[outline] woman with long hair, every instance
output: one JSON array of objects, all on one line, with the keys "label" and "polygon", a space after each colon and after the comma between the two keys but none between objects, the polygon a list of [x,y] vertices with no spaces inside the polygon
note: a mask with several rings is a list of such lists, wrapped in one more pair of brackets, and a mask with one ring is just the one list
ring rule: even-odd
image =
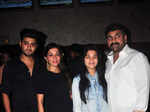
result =
[{"label": "woman with long hair", "polygon": [[63,63],[63,55],[62,51],[58,45],[54,43],[52,43],[47,45],[45,50],[44,53],[44,58],[46,62],[45,71],[41,74],[43,75],[39,75],[35,81],[35,90],[37,94],[37,98],[38,112],[61,112],[59,111],[67,112],[71,112],[72,110],[72,101],[70,97],[71,81],[70,77],[68,76],[70,75]]},{"label": "woman with long hair", "polygon": [[82,72],[73,79],[72,90],[73,108],[73,112],[109,112],[109,108],[107,102],[107,89],[106,82],[104,77],[105,69],[105,58],[103,57],[103,53],[98,51],[100,50],[95,46],[93,45],[90,45],[86,46],[83,53],[83,57],[82,61],[84,66]]}]

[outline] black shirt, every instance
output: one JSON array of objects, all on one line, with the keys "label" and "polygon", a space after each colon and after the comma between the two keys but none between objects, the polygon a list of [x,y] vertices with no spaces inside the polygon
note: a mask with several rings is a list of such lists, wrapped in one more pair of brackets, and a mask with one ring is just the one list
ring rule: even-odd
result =
[{"label": "black shirt", "polygon": [[72,101],[70,97],[69,88],[67,80],[65,78],[62,73],[53,73],[46,70],[45,73],[42,74],[41,77],[38,78],[35,82],[36,87],[36,91],[37,93],[41,93],[44,94],[44,104],[45,112],[72,112]]},{"label": "black shirt", "polygon": [[[0,93],[0,112],[6,112],[4,110],[2,98],[1,91]],[[1,89],[1,84],[0,87]]]},{"label": "black shirt", "polygon": [[11,95],[12,107],[13,112],[37,112],[36,109],[36,97],[34,92],[33,83],[33,78],[39,73],[41,68],[40,67],[36,60],[33,69],[32,76],[31,78],[30,73],[26,65],[18,58],[14,59],[7,63],[7,64],[4,68],[3,74],[3,78],[2,83],[1,92],[8,94],[10,97]]}]

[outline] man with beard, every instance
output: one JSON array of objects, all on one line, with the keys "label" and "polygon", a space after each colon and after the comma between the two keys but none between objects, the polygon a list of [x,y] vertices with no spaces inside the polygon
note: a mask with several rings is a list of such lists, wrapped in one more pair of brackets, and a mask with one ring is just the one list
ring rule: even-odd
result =
[{"label": "man with beard", "polygon": [[38,46],[39,32],[33,29],[23,29],[20,33],[21,39],[19,44],[21,49],[21,54],[16,58],[8,62],[4,68],[3,75],[1,92],[2,92],[3,99],[5,111],[8,112],[38,112],[34,109],[36,109],[36,97],[34,93],[33,84],[33,80],[36,75],[40,72],[40,67],[37,61],[34,57],[34,54]]},{"label": "man with beard", "polygon": [[150,67],[147,59],[145,55],[142,53],[136,50],[129,47],[127,43],[128,35],[127,28],[124,26],[120,24],[112,24],[106,27],[106,29],[105,34],[107,42],[108,47],[110,51],[107,56],[106,69],[105,76],[107,83],[108,92],[107,94],[108,98],[108,102],[110,106],[111,110],[111,112],[144,112],[146,111],[148,106],[149,90],[149,83]]}]

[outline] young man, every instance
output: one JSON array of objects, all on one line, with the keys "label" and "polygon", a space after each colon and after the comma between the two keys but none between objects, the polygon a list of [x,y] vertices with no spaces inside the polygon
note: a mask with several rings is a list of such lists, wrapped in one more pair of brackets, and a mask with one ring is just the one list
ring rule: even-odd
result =
[{"label": "young man", "polygon": [[19,44],[21,49],[21,53],[19,57],[8,62],[4,68],[3,75],[1,92],[2,92],[3,99],[5,110],[7,112],[36,112],[36,98],[34,93],[33,84],[33,79],[40,71],[39,65],[35,59],[34,56],[34,54],[38,46],[39,32],[33,29],[25,29],[20,32],[21,39]]},{"label": "young man", "polygon": [[144,112],[146,111],[148,106],[149,90],[149,83],[150,67],[147,59],[145,55],[142,53],[136,50],[131,48],[127,45],[127,41],[128,35],[126,27],[120,24],[112,24],[108,26],[107,27],[105,33],[106,38],[108,47],[110,50],[110,52],[107,57],[108,59],[106,63],[106,72],[105,77],[107,82],[108,90],[108,102],[110,106],[111,110],[111,112]]}]

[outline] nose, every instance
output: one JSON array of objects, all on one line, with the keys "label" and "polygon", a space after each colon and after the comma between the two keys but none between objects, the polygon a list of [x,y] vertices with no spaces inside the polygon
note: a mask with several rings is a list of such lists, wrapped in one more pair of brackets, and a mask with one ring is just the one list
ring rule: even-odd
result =
[{"label": "nose", "polygon": [[116,37],[112,37],[112,42],[115,42],[117,38]]},{"label": "nose", "polygon": [[56,54],[55,56],[54,54],[53,59],[55,59],[56,61],[57,57]]},{"label": "nose", "polygon": [[94,60],[94,58],[90,58],[90,60],[88,61],[93,62]]},{"label": "nose", "polygon": [[31,48],[32,46],[32,44],[28,44],[27,47],[27,48]]}]

